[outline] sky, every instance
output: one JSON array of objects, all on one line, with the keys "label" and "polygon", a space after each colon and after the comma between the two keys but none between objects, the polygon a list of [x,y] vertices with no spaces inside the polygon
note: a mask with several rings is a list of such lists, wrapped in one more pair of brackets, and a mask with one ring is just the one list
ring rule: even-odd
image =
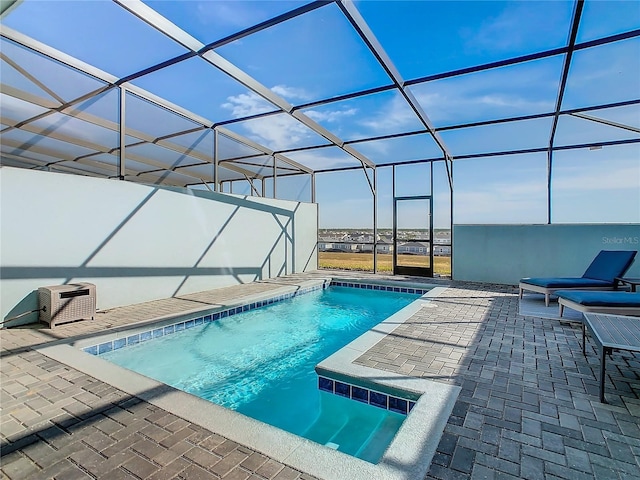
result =
[{"label": "sky", "polygon": [[[564,53],[522,63],[412,84],[409,89],[436,128],[446,128],[439,134],[453,157],[453,223],[547,223],[547,153],[543,152],[468,159],[455,157],[548,147],[552,126],[552,117],[453,129],[447,127],[554,111],[565,57]],[[354,3],[405,82],[461,69],[567,46],[574,1],[383,1],[363,0]],[[391,84],[390,78],[352,28],[337,5],[332,4],[214,49],[217,53],[294,106]],[[26,0],[2,19],[3,24],[120,78],[188,51],[111,1]],[[591,149],[554,151],[551,179],[552,223],[640,222],[640,143]],[[385,140],[357,142],[368,137],[420,130],[424,127],[398,90],[389,90],[370,95],[302,109],[304,114],[352,146],[376,164],[438,158],[443,154],[432,138],[425,134]],[[276,110],[274,106],[202,59],[194,57],[136,79],[131,83],[215,123]],[[573,57],[562,104],[562,110],[640,99],[640,36],[611,44],[578,50]],[[259,1],[149,1],[144,3],[206,45],[307,2]],[[372,228],[372,193],[362,168],[344,173],[318,173],[316,189],[321,228]],[[554,146],[639,139],[640,108],[639,104],[588,112],[592,116],[633,127],[633,131],[566,114],[559,118]],[[326,145],[325,139],[284,113],[227,125],[231,130],[273,150]],[[578,44],[640,28],[640,1],[586,1],[577,38]],[[434,188],[432,192],[428,165],[396,167],[396,195],[431,195],[436,228],[450,226],[450,195],[443,162],[434,164]],[[28,64],[30,73],[45,80],[50,88],[66,101],[96,88],[96,81],[77,73],[69,79],[67,69],[47,63],[3,39],[1,51]],[[188,129],[190,122],[171,114],[156,115],[146,102],[130,96],[127,124],[156,137],[176,129]],[[316,169],[359,166],[358,161],[336,147],[291,152],[288,157]],[[378,226],[391,227],[393,196],[391,167],[377,171]],[[310,177],[278,178],[277,195],[282,198],[310,201]],[[117,121],[117,96],[112,92],[78,106],[83,111]],[[2,62],[3,81],[42,96],[52,97]],[[3,95],[2,110],[26,118],[38,111]],[[74,120],[52,116],[39,125],[65,132],[80,131]],[[116,146],[118,138],[95,127],[83,132],[89,141]],[[175,142],[209,152],[212,138],[190,135]],[[173,161],[160,146],[138,147],[139,151],[167,162]],[[425,217],[424,204],[419,203],[406,215],[420,223]],[[237,182],[233,193],[250,194],[247,182]],[[25,140],[15,130],[16,142]]]}]

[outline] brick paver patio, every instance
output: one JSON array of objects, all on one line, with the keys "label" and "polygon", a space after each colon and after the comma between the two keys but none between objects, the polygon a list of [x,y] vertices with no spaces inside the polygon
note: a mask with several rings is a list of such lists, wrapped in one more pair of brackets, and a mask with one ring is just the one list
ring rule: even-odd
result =
[{"label": "brick paver patio", "polygon": [[[360,358],[358,364],[459,385],[463,388],[449,419],[427,478],[449,479],[468,478],[504,479],[511,478],[549,479],[586,478],[619,479],[640,478],[640,356],[616,351],[609,362],[606,394],[609,404],[598,403],[598,359],[590,342],[586,359],[582,354],[579,324],[518,315],[517,289],[511,287],[454,282],[429,308],[424,308]],[[99,313],[94,322],[77,322],[52,329],[22,328],[1,330],[1,420],[2,474],[4,478],[78,478],[197,479],[201,478],[248,479],[308,479],[315,478],[224,438],[47,357],[31,348],[36,345],[112,328],[166,314],[192,310],[207,305],[222,305],[232,300],[317,276],[331,276],[333,272],[317,272],[115,309]]]}]

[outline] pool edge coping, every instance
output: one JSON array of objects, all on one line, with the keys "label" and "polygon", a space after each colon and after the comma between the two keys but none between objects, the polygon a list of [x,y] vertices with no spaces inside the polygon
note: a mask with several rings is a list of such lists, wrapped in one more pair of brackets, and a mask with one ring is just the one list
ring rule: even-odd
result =
[{"label": "pool edge coping", "polygon": [[[382,374],[388,379],[375,381],[399,389],[422,393],[430,391],[430,396],[422,395],[378,464],[372,464],[261,422],[123,368],[83,351],[81,345],[90,342],[87,336],[56,341],[34,348],[39,352],[182,418],[306,473],[326,479],[370,480],[374,478],[382,480],[412,480],[418,475],[425,476],[460,390],[458,386],[403,375],[349,363],[351,374],[359,372],[369,377]],[[429,292],[378,324],[387,332],[367,332],[319,364],[340,354],[355,359],[363,353],[362,348],[369,342],[373,345],[390,333],[448,287],[435,285]],[[91,335],[91,339],[116,335],[152,324],[166,322],[197,313],[191,312],[186,314],[164,316],[154,320],[147,320],[100,335]],[[216,308],[223,309],[258,299],[277,296],[278,292],[299,289],[300,285],[285,285],[273,291],[243,297],[240,301]],[[328,278],[300,282],[306,285],[323,285],[332,280]],[[421,444],[409,453],[407,445]],[[401,285],[397,282],[388,281],[386,285]],[[372,283],[361,280],[353,283]]]},{"label": "pool edge coping", "polygon": [[[391,392],[414,392],[420,396],[398,433],[378,463],[389,466],[398,464],[412,465],[411,476],[406,478],[425,478],[445,427],[462,387],[418,377],[414,377],[354,363],[358,358],[423,308],[438,308],[430,299],[437,297],[448,288],[443,286],[436,286],[421,297],[389,317],[318,364],[315,369],[318,375],[349,383],[350,378],[357,385],[368,389],[372,385],[381,385]],[[422,443],[421,454],[417,462],[412,455],[413,451],[407,446],[417,442]],[[432,415],[433,411],[438,411],[438,415]],[[440,434],[431,435],[436,432]]]}]

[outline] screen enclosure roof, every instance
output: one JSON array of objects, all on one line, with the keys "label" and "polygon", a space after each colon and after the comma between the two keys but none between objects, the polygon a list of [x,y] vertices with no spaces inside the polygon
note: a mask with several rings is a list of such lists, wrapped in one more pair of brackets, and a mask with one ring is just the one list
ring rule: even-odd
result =
[{"label": "screen enclosure roof", "polygon": [[81,2],[24,0],[3,2],[0,48],[1,68],[1,152],[3,165],[181,186],[211,186],[220,181],[252,179],[426,161],[444,161],[450,176],[453,161],[545,151],[550,158],[559,150],[592,149],[640,142],[640,3],[631,1],[476,2],[402,1],[211,1],[101,0]]}]

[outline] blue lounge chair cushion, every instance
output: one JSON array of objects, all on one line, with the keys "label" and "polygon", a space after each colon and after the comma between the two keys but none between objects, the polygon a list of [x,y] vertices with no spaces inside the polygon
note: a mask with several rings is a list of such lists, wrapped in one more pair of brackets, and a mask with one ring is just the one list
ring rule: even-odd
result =
[{"label": "blue lounge chair cushion", "polygon": [[522,278],[519,282],[549,289],[570,288],[593,288],[602,287],[609,288],[614,287],[615,278],[623,276],[630,267],[638,251],[613,251],[601,250],[591,263],[585,272],[582,277],[542,277]]},{"label": "blue lounge chair cushion", "polygon": [[554,293],[559,297],[587,307],[640,307],[640,292],[636,292],[632,293],[628,292],[610,291],[591,291],[569,290],[559,290]]},{"label": "blue lounge chair cushion", "polygon": [[610,287],[612,282],[588,278],[581,277],[544,277],[540,278],[522,278],[520,282],[551,289],[568,288],[594,288],[601,287],[605,288]]},{"label": "blue lounge chair cushion", "polygon": [[613,283],[615,278],[623,275],[631,265],[638,251],[610,251],[602,250],[596,257],[584,273],[583,278],[597,279]]}]

